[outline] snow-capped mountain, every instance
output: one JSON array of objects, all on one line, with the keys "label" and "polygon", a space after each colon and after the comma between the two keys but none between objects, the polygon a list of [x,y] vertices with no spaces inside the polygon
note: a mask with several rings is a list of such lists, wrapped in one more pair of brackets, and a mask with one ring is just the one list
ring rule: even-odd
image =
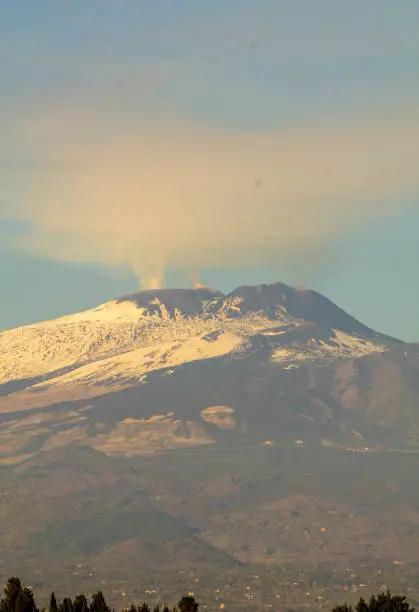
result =
[{"label": "snow-capped mountain", "polygon": [[112,301],[84,312],[41,323],[7,331],[0,334],[0,385],[14,380],[32,379],[31,389],[39,391],[72,385],[120,385],[125,380],[145,382],[148,372],[168,370],[189,362],[224,356],[239,357],[254,349],[255,345],[264,347],[266,358],[279,367],[295,366],[307,360],[349,358],[385,351],[393,342],[362,325],[324,297],[314,292],[294,288],[279,283],[255,287],[240,287],[228,295],[208,289],[198,289],[142,291]]},{"label": "snow-capped mountain", "polygon": [[[372,413],[364,408],[371,404],[377,423],[388,425],[395,420],[388,412],[386,396],[377,403],[382,377],[391,363],[406,370],[413,362],[406,363],[400,356],[411,349],[402,342],[377,333],[363,325],[319,293],[278,284],[240,287],[227,295],[206,288],[196,289],[141,291],[109,302],[88,311],[0,333],[0,415],[3,422],[0,431],[7,443],[0,455],[0,460],[17,462],[26,457],[25,449],[29,430],[42,451],[79,440],[104,452],[142,454],[157,450],[212,443],[226,430],[232,437],[246,434],[249,440],[280,435],[302,437],[301,418],[312,424],[310,436],[319,440],[330,435],[336,439],[367,429]],[[403,410],[409,414],[416,395],[409,396],[409,381],[402,372]],[[374,439],[378,430],[368,430]]]},{"label": "snow-capped mountain", "polygon": [[[139,567],[165,575],[170,593],[187,567],[218,596],[219,584],[250,584],[255,576],[267,576],[288,562],[293,580],[309,558],[317,559],[322,580],[326,559],[344,573],[368,556],[368,572],[376,562],[379,571],[403,556],[410,545],[410,558],[417,562],[416,455],[419,443],[419,345],[406,344],[368,329],[320,294],[279,284],[237,288],[227,295],[209,289],[142,291],[109,302],[88,311],[0,333],[0,510],[1,514],[0,547],[6,566],[41,578],[49,586],[56,574],[74,577],[74,590],[104,581],[116,588],[126,580],[137,581]],[[379,509],[404,502],[406,512],[393,511],[397,521],[389,524],[388,513],[371,521],[365,508],[373,506],[379,488]],[[402,479],[398,461],[403,461],[411,480]],[[210,567],[216,574],[201,579]],[[226,567],[231,574],[225,583]]]}]

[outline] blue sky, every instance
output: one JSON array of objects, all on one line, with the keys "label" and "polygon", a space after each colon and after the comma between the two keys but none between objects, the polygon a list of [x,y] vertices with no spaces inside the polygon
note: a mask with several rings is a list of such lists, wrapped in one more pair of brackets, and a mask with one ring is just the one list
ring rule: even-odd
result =
[{"label": "blue sky", "polygon": [[[417,126],[419,93],[419,5],[416,0],[394,1],[279,0],[155,1],[66,0],[30,2],[0,3],[0,130],[0,276],[2,284],[0,330],[80,310],[134,290],[157,276],[169,285],[191,285],[192,271],[204,282],[228,291],[239,284],[280,280],[318,289],[364,322],[384,332],[419,341],[419,203],[414,168],[418,162]],[[139,175],[146,185],[141,192],[135,182]],[[365,165],[371,163],[371,172],[364,175]]]}]

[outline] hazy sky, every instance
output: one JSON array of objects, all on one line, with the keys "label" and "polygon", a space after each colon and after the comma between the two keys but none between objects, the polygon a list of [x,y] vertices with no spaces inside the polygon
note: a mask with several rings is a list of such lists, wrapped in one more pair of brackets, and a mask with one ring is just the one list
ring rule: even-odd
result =
[{"label": "hazy sky", "polygon": [[60,0],[0,2],[0,276],[1,282],[0,329],[85,309],[143,286],[191,286],[195,274],[202,282],[227,291],[240,284],[281,281],[318,289],[368,325],[384,332],[419,342],[419,36],[419,3],[415,0],[292,0],[215,0],[206,3],[195,0]]}]

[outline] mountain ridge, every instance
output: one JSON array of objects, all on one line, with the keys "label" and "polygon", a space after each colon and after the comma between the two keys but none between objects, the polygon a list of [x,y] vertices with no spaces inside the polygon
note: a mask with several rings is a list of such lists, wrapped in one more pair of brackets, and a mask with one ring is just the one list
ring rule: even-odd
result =
[{"label": "mountain ridge", "polygon": [[371,330],[317,292],[277,284],[239,287],[226,295],[213,289],[165,290],[132,293],[81,313],[0,333],[0,519],[0,549],[8,568],[26,572],[31,583],[58,584],[64,574],[76,591],[105,582],[128,591],[140,578],[148,585],[158,569],[168,593],[183,579],[186,591],[199,592],[218,609],[222,585],[232,585],[238,610],[246,609],[245,585],[251,585],[260,608],[270,604],[279,583],[282,600],[306,606],[308,589],[329,598],[338,597],[333,588],[346,583],[348,568],[368,585],[377,579],[400,588],[393,560],[406,558],[419,568],[419,501],[416,484],[419,449],[419,344],[407,344]]},{"label": "mountain ridge", "polygon": [[357,355],[363,344],[365,351],[402,343],[401,341],[377,333],[359,322],[319,293],[292,288],[282,283],[268,285],[242,286],[225,295],[218,291],[206,288],[194,289],[167,289],[137,292],[103,304],[93,309],[0,333],[0,350],[4,357],[0,365],[0,383],[8,383],[15,378],[24,379],[47,375],[52,372],[86,365],[154,345],[161,348],[165,342],[169,351],[175,346],[178,354],[181,347],[176,343],[179,339],[184,345],[184,358],[188,360],[186,353],[191,350],[191,359],[206,355],[210,357],[220,355],[250,343],[253,336],[261,334],[273,344],[297,348],[305,343],[310,349],[306,356],[340,348],[350,352],[350,344]]}]

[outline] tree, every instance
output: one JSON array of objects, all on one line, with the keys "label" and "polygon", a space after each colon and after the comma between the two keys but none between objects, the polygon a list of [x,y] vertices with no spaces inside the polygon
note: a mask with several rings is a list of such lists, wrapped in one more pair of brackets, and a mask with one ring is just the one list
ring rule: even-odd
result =
[{"label": "tree", "polygon": [[[380,593],[377,597],[372,595],[368,603],[368,605],[362,597],[358,602],[355,607],[356,612],[414,612],[414,608],[411,607],[405,596],[397,595],[393,595],[388,591]],[[354,612],[353,606],[348,606],[345,604],[340,606],[335,607],[332,612]]]},{"label": "tree", "polygon": [[4,595],[0,602],[0,612],[14,612],[16,607],[16,603],[19,596],[23,590],[21,582],[19,578],[15,577],[11,577],[8,581],[6,586],[4,589]]},{"label": "tree", "polygon": [[57,612],[58,610],[57,600],[56,599],[55,594],[56,593],[52,592],[50,598],[49,608],[49,612]]},{"label": "tree", "polygon": [[23,588],[20,579],[16,577],[11,577],[8,582],[4,590],[4,595],[0,602],[0,612],[38,612],[37,609],[32,591],[28,587]]},{"label": "tree", "polygon": [[102,592],[103,591],[98,591],[97,593],[92,596],[92,599],[89,608],[90,612],[110,612],[110,609],[107,604],[104,596]]},{"label": "tree", "polygon": [[356,612],[368,612],[369,608],[362,596],[356,606]]},{"label": "tree", "polygon": [[20,591],[15,604],[14,612],[38,612],[35,602],[33,593],[30,588],[25,587],[24,589]]},{"label": "tree", "polygon": [[72,598],[65,597],[67,598],[64,598],[62,603],[60,607],[60,612],[73,612],[73,603],[71,599]]},{"label": "tree", "polygon": [[88,612],[89,608],[89,605],[86,597],[82,594],[78,594],[75,598],[74,602],[73,607],[74,612]]},{"label": "tree", "polygon": [[185,596],[179,601],[178,606],[180,612],[197,612],[198,610],[199,605],[196,601],[194,597],[190,595],[191,596]]}]

